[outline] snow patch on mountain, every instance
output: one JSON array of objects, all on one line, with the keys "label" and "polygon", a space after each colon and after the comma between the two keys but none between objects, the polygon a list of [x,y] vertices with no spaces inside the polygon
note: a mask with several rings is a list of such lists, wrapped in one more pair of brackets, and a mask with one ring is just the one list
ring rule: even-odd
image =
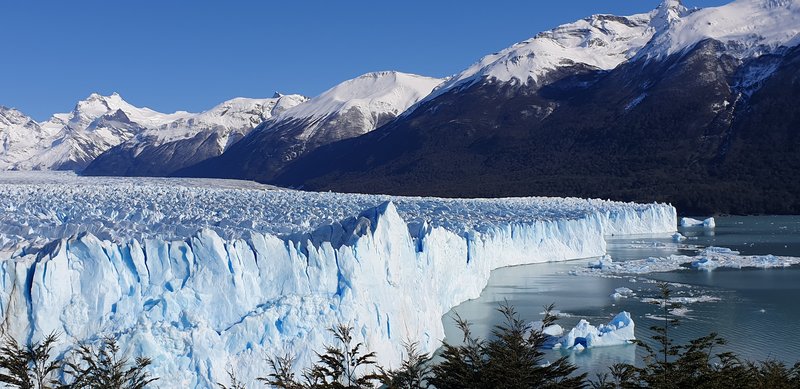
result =
[{"label": "snow patch on mountain", "polygon": [[263,126],[264,130],[278,129],[277,136],[294,139],[298,144],[287,150],[281,158],[288,161],[316,147],[334,141],[362,135],[375,129],[398,116],[416,103],[430,94],[432,90],[445,80],[394,71],[368,73],[341,83],[306,102],[288,110]]},{"label": "snow patch on mountain", "polygon": [[437,85],[441,84],[442,79],[428,77],[394,71],[368,73],[353,79],[343,82],[315,97],[308,102],[286,111],[279,119],[284,120],[291,118],[321,118],[338,113],[342,113],[354,108],[358,109],[364,112],[371,112],[377,115],[388,114],[396,116],[421,99],[428,95]]},{"label": "snow patch on mountain", "polygon": [[726,45],[727,53],[742,58],[750,58],[772,52],[781,47],[792,47],[800,44],[800,0],[737,0],[723,6],[700,9],[687,15],[676,18],[669,28],[659,30],[645,50],[640,51],[639,57],[650,59],[662,59],[670,55],[687,50],[703,40],[712,39],[719,41]]},{"label": "snow patch on mountain", "polygon": [[45,122],[28,128],[28,136],[31,141],[26,144],[19,144],[3,150],[2,157],[4,163],[0,165],[0,169],[27,170],[70,169],[79,169],[85,166],[105,150],[133,137],[149,126],[157,126],[190,115],[184,111],[171,114],[163,114],[147,108],[138,108],[126,102],[116,93],[109,96],[93,94],[78,103],[70,113],[56,114]]},{"label": "snow patch on mountain", "polygon": [[[664,59],[669,56],[689,49],[705,39],[715,39],[725,44],[728,52],[742,59],[773,52],[781,47],[792,47],[800,44],[800,0],[738,0],[723,6],[703,9],[687,9],[680,0],[664,0],[656,9],[648,13],[628,16],[596,15],[573,23],[565,24],[496,53],[486,56],[465,70],[452,77],[431,93],[425,102],[453,89],[466,88],[478,82],[495,82],[538,87],[549,82],[548,76],[560,69],[577,65],[600,70],[610,70],[629,60],[648,59]],[[754,76],[765,77],[762,72]]]},{"label": "snow patch on mountain", "polygon": [[[200,133],[215,134],[220,153],[234,141],[240,139],[262,122],[308,100],[304,96],[296,95],[277,96],[269,99],[236,98],[226,101],[207,111],[196,113],[181,111],[170,114],[161,113],[148,108],[140,108],[126,102],[117,92],[107,97],[95,93],[78,103],[70,113],[55,114],[48,120],[40,124],[29,118],[25,120],[20,118],[21,113],[5,109],[2,115],[11,117],[22,124],[0,124],[3,147],[0,151],[0,170],[81,170],[102,153],[124,143],[128,148],[156,147],[166,143],[194,137]],[[1,119],[10,123],[11,119]]]},{"label": "snow patch on mountain", "polygon": [[429,99],[457,87],[464,88],[481,81],[508,82],[516,84],[541,84],[551,72],[561,68],[582,65],[597,69],[610,70],[632,57],[648,43],[658,29],[669,25],[678,17],[689,11],[677,1],[668,0],[652,12],[628,16],[596,15],[543,32],[532,38],[485,57],[462,72],[454,76],[434,92]]},{"label": "snow patch on mountain", "polygon": [[29,159],[41,150],[42,144],[55,135],[51,128],[43,128],[34,120],[16,109],[0,106],[0,171],[13,167],[17,161]]},{"label": "snow patch on mountain", "polygon": [[85,129],[90,126],[94,120],[110,113],[121,111],[132,121],[137,123],[144,127],[156,127],[175,120],[192,115],[184,111],[180,111],[170,114],[161,113],[145,107],[141,108],[132,105],[123,99],[116,91],[109,96],[103,96],[96,93],[91,94],[88,98],[77,103],[70,115],[68,123],[74,130]]},{"label": "snow patch on mountain", "polygon": [[277,97],[264,99],[242,98],[237,98],[223,102],[211,109],[198,114],[192,114],[145,131],[129,142],[141,147],[146,145],[155,146],[174,141],[191,138],[203,131],[210,131],[219,134],[220,152],[224,150],[229,144],[228,139],[233,135],[238,135],[237,140],[264,121],[308,100],[304,95],[281,95]]}]

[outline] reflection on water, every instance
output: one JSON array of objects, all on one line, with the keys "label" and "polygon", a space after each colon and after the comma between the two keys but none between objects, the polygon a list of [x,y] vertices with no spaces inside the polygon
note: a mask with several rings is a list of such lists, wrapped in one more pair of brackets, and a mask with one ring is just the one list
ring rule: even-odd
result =
[{"label": "reflection on water", "polygon": [[[673,294],[678,297],[714,297],[720,300],[688,304],[679,329],[673,333],[680,344],[715,331],[728,340],[727,349],[753,360],[772,358],[793,363],[800,359],[800,337],[794,336],[800,317],[800,306],[796,301],[800,295],[800,268],[763,270],[757,269],[734,270],[722,269],[711,272],[688,270],[631,277],[607,278],[567,275],[568,271],[578,266],[585,266],[591,260],[578,260],[563,263],[549,263],[498,269],[492,273],[489,284],[478,299],[466,302],[453,309],[470,322],[476,335],[488,336],[499,317],[495,311],[498,303],[506,301],[515,306],[523,318],[530,321],[540,319],[544,306],[554,303],[563,314],[559,322],[567,331],[583,317],[593,324],[605,323],[622,309],[631,312],[635,322],[637,339],[647,340],[653,334],[650,327],[662,323],[655,318],[663,316],[658,306],[641,302],[642,298],[658,297],[655,280],[676,283]],[[715,246],[728,247],[747,255],[775,254],[800,257],[800,216],[770,216],[766,217],[726,217],[717,219],[717,228],[713,231],[696,228],[679,230],[690,239],[677,244],[668,236],[609,237],[609,253],[615,261],[667,256],[674,254],[693,255],[696,247]],[[586,350],[578,353],[558,350],[549,352],[547,358],[553,359],[566,355],[585,372],[603,372],[616,362],[639,362],[644,352],[634,346],[617,346]],[[636,297],[615,300],[610,296],[614,289],[623,286],[636,291]],[[447,339],[460,340],[460,333],[446,315],[444,320]]]}]

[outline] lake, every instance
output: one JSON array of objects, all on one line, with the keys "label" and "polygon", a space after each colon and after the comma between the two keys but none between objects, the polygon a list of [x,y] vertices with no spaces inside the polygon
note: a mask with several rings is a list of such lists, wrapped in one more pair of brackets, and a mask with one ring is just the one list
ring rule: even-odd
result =
[{"label": "lake", "polygon": [[[656,281],[674,282],[673,296],[698,298],[705,301],[684,305],[689,310],[677,317],[682,322],[671,334],[679,344],[715,331],[729,342],[724,348],[750,360],[778,359],[792,364],[800,360],[800,337],[795,336],[800,320],[800,267],[772,269],[718,269],[711,272],[691,269],[669,272],[611,278],[569,274],[570,270],[587,266],[593,258],[565,262],[557,262],[498,269],[493,272],[488,285],[478,299],[465,302],[453,310],[472,323],[476,335],[487,336],[500,319],[495,310],[500,302],[507,301],[516,308],[524,319],[530,321],[541,319],[544,306],[554,303],[562,313],[558,323],[568,332],[582,317],[594,325],[605,324],[615,313],[629,311],[634,319],[637,339],[646,340],[653,334],[649,327],[663,323],[660,306],[641,302],[642,298],[658,297]],[[694,255],[699,247],[715,246],[733,249],[744,255],[761,255],[800,256],[800,216],[762,216],[734,217],[717,217],[717,227],[711,231],[700,228],[679,228],[680,232],[689,238],[681,243],[674,243],[670,236],[641,236],[607,237],[608,252],[615,262],[652,257],[665,257],[673,254]],[[591,373],[606,372],[608,366],[618,362],[639,363],[644,352],[638,346],[626,345],[593,348],[579,352],[555,350],[548,352],[547,358],[552,360],[565,355],[583,371]],[[462,336],[447,314],[443,319],[447,338],[458,342]],[[618,286],[635,290],[636,297],[614,299],[611,295]]]}]

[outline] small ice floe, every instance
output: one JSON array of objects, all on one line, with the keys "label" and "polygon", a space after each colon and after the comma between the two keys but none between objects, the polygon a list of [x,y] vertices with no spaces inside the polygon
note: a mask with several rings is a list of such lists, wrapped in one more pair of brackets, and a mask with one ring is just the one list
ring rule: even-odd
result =
[{"label": "small ice floe", "polygon": [[[672,297],[667,300],[668,303],[673,304],[680,304],[685,305],[697,303],[703,303],[714,302],[721,301],[719,297],[704,295],[700,296],[682,296]],[[645,303],[654,304],[663,304],[663,299],[657,298],[642,298],[641,302]]]},{"label": "small ice floe", "polygon": [[683,307],[679,307],[681,308],[674,308],[670,310],[669,311],[670,314],[675,316],[686,317],[691,310],[689,308]]},{"label": "small ice floe", "polygon": [[685,217],[681,218],[680,227],[702,227],[708,229],[714,229],[716,224],[715,225],[715,220],[712,216],[703,220],[694,219],[692,218]]},{"label": "small ice floe", "polygon": [[613,259],[608,255],[604,255],[596,260],[592,261],[589,262],[587,266],[591,269],[602,269],[613,263]]},{"label": "small ice floe", "polygon": [[[564,318],[573,317],[573,315],[572,314],[555,309],[554,309],[550,311],[550,315],[551,315],[557,318]],[[544,315],[547,313],[543,311],[538,314]]]},{"label": "small ice floe", "polygon": [[625,287],[620,287],[615,289],[615,292],[610,296],[615,299],[627,298],[635,295],[634,291],[632,289]]},{"label": "small ice floe", "polygon": [[675,242],[679,242],[683,241],[687,239],[685,236],[680,233],[676,233],[672,235],[672,240]]},{"label": "small ice floe", "polygon": [[565,335],[559,338],[553,348],[561,348],[579,351],[590,348],[608,346],[628,344],[635,340],[634,329],[634,322],[628,312],[622,311],[611,319],[608,324],[601,324],[597,327],[592,325],[587,321],[583,319],[571,330]]},{"label": "small ice floe", "polygon": [[615,277],[682,270],[694,269],[710,271],[719,268],[759,268],[763,269],[787,267],[800,264],[800,257],[781,257],[770,255],[763,255],[743,256],[738,252],[727,248],[717,247],[708,247],[699,251],[696,256],[672,255],[665,257],[652,257],[644,259],[615,262],[611,261],[605,262],[601,266],[589,267],[576,267],[568,273],[575,275],[587,275],[605,277]]},{"label": "small ice floe", "polygon": [[561,336],[563,335],[564,331],[563,327],[557,324],[552,324],[545,327],[543,321],[536,321],[528,324],[527,332],[528,331],[536,330],[540,331],[548,337],[543,347],[547,349],[556,349],[561,347],[558,343]]}]

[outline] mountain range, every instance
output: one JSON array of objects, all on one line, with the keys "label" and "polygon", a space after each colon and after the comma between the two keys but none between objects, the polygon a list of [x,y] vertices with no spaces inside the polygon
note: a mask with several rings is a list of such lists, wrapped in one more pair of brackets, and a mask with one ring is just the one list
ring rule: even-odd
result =
[{"label": "mountain range", "polygon": [[800,213],[800,68],[800,0],[738,0],[718,8],[690,9],[677,0],[665,0],[652,12],[630,16],[596,15],[558,27],[483,58],[450,78],[439,79],[394,72],[371,73],[344,82],[311,99],[296,95],[276,96],[271,99],[233,99],[199,115],[182,112],[163,114],[126,104],[118,95],[89,97],[68,114],[58,114],[39,124],[16,110],[0,107],[0,169],[71,169],[94,175],[168,175],[242,178],[305,189],[454,197],[490,197],[532,195],[599,197],[641,201],[669,201],[685,212],[754,213]]}]

